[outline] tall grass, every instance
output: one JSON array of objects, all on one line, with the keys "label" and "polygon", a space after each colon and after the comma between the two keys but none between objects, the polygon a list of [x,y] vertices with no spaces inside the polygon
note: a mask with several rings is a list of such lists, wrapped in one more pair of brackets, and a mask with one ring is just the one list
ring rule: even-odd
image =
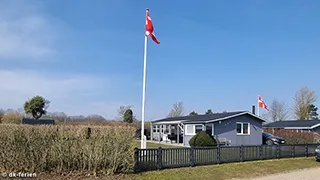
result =
[{"label": "tall grass", "polygon": [[8,125],[4,124],[0,126],[0,167],[8,172],[16,171],[35,172],[66,173],[74,172],[93,173],[117,173],[130,171],[133,167],[134,162],[133,160],[135,141],[135,128],[131,127],[90,126],[41,126],[19,125]]}]

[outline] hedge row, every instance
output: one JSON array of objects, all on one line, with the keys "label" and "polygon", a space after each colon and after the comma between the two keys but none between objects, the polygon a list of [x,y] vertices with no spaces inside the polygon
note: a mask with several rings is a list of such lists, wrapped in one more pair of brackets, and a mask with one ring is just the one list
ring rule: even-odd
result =
[{"label": "hedge row", "polygon": [[282,129],[278,130],[271,131],[273,130],[267,130],[267,129],[263,131],[268,132],[274,134],[272,135],[283,137],[286,141],[287,144],[306,144],[319,143],[320,141],[319,137],[320,133],[308,132],[300,132],[302,131],[297,132],[296,130],[286,130]]},{"label": "hedge row", "polygon": [[133,158],[135,143],[135,128],[131,127],[112,127],[104,126],[100,127],[96,126],[41,126],[19,125],[10,125],[2,124],[0,127],[0,167],[2,171],[11,172],[46,172],[63,174],[72,172],[95,173],[102,173],[107,174],[131,171],[134,163]]}]

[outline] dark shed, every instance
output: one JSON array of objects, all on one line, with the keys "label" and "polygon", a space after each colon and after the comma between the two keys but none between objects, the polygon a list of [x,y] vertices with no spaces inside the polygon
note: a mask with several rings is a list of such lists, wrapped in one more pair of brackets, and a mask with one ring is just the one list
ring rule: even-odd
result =
[{"label": "dark shed", "polygon": [[40,119],[36,120],[38,119],[32,119],[24,118],[21,120],[21,124],[37,125],[54,125],[54,120],[46,119]]}]

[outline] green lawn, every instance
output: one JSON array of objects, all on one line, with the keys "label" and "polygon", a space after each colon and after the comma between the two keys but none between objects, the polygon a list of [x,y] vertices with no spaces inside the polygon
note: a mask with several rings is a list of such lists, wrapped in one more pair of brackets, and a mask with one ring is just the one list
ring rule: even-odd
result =
[{"label": "green lawn", "polygon": [[234,178],[248,178],[288,171],[306,168],[320,167],[320,163],[316,162],[314,157],[310,158],[302,158],[288,159],[272,160],[256,161],[240,163],[234,163],[218,165],[203,166],[180,168],[172,169],[157,171],[151,171],[143,173],[132,175],[128,175],[127,179],[145,179],[160,180],[191,179],[207,179],[224,180],[228,180]]},{"label": "green lawn", "polygon": [[[165,148],[180,148],[183,146],[171,145],[161,144],[159,143],[147,142],[147,148],[156,148],[160,147]],[[136,147],[140,148],[141,147],[140,143],[142,142],[138,141],[136,143]]]}]

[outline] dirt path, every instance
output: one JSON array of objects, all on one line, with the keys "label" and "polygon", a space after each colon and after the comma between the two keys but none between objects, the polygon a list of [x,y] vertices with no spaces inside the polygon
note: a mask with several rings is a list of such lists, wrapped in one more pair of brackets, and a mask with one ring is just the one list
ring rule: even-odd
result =
[{"label": "dirt path", "polygon": [[305,169],[291,172],[285,173],[276,174],[270,175],[263,177],[261,177],[250,179],[247,180],[316,180],[320,179],[320,168],[313,168],[311,169]]}]

